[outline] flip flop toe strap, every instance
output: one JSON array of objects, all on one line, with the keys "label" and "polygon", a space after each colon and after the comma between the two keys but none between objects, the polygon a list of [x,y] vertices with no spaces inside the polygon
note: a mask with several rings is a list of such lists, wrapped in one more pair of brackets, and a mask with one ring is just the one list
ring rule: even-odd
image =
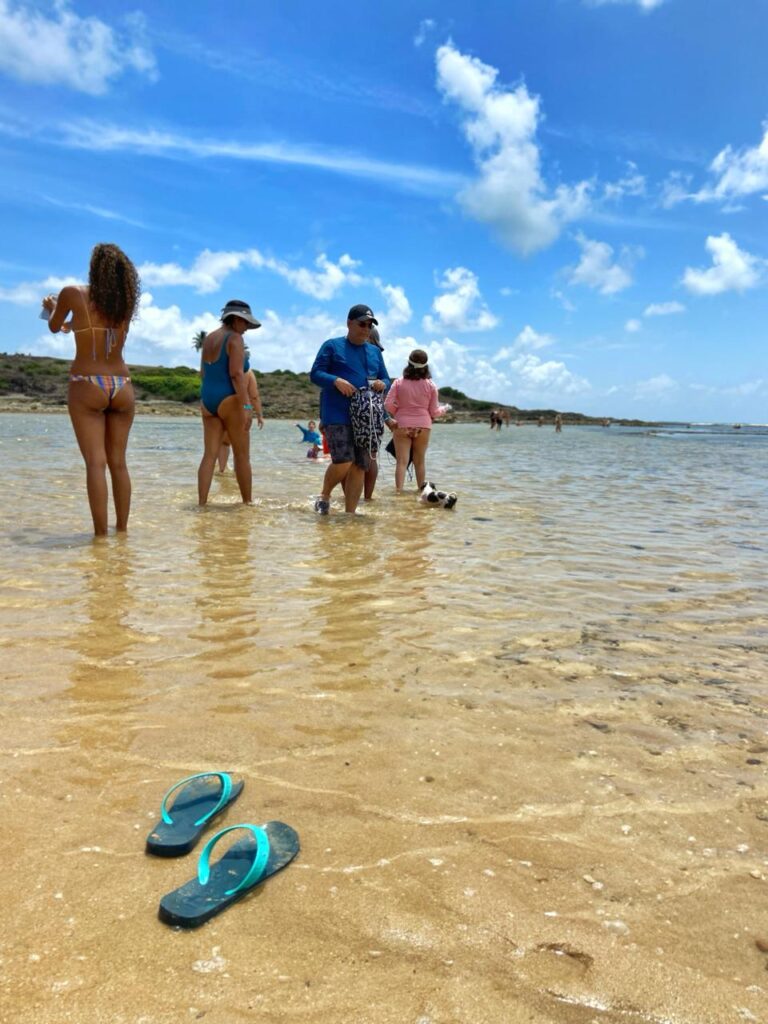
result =
[{"label": "flip flop toe strap", "polygon": [[247,824],[238,824],[224,828],[212,837],[206,844],[200,856],[198,864],[198,882],[203,886],[208,884],[210,876],[210,855],[213,848],[224,835],[235,830],[242,829],[250,831],[256,839],[256,845],[253,862],[245,875],[238,884],[225,892],[226,897],[249,888],[255,884],[264,872],[270,853],[270,845],[267,833],[258,826]]},{"label": "flip flop toe strap", "polygon": [[212,777],[218,777],[221,781],[222,787],[218,802],[214,807],[193,823],[195,827],[202,825],[221,810],[228,802],[232,789],[232,780],[226,772],[204,772],[195,774],[181,780],[169,789],[164,796],[161,805],[161,818],[168,825],[173,825],[173,820],[167,808],[167,802],[171,795],[182,787],[198,779]]}]

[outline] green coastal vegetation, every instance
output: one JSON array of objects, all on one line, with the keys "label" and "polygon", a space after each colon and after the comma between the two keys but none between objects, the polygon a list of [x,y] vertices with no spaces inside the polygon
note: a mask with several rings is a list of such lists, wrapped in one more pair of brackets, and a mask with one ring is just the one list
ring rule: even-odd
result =
[{"label": "green coastal vegetation", "polygon": [[[26,407],[32,403],[50,409],[65,408],[69,360],[20,354],[0,354],[0,399],[6,409],[13,406]],[[199,400],[199,375],[197,370],[186,366],[173,367],[130,365],[130,371],[137,398],[138,408],[162,406],[165,412],[194,411]],[[287,370],[277,370],[267,373],[255,371],[261,394],[265,417],[275,419],[307,419],[316,417],[318,409],[318,388],[310,382],[308,373],[297,373]],[[447,419],[457,422],[486,421],[492,409],[508,410],[513,421],[552,422],[559,411],[565,424],[600,424],[604,419],[563,410],[547,409],[520,409],[515,406],[467,397],[463,392],[449,386],[440,389],[440,401],[451,404],[453,411]],[[647,425],[642,420],[610,419],[620,425]]]}]

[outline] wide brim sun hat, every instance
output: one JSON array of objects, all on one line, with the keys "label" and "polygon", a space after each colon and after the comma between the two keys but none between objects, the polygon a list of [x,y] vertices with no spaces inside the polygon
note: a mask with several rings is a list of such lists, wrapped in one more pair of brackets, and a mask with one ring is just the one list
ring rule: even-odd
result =
[{"label": "wide brim sun hat", "polygon": [[262,324],[254,316],[249,305],[243,301],[239,300],[230,300],[224,307],[221,312],[221,320],[224,321],[229,316],[234,315],[241,318],[255,328],[259,328]]}]

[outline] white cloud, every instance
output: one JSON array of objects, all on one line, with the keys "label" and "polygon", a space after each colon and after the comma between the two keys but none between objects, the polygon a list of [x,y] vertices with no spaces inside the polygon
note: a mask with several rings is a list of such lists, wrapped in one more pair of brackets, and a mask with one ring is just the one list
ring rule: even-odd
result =
[{"label": "white cloud", "polygon": [[186,286],[194,288],[199,294],[209,294],[219,291],[228,275],[244,267],[272,272],[286,280],[298,291],[321,301],[331,300],[344,288],[374,287],[388,303],[383,313],[376,311],[383,336],[412,320],[412,308],[403,287],[385,282],[379,277],[366,277],[359,272],[360,262],[343,253],[336,263],[321,252],[316,259],[314,268],[292,267],[282,260],[264,256],[257,248],[240,251],[202,251],[188,268],[175,263],[159,264],[145,263],[139,269],[143,284],[151,286]]},{"label": "white cloud", "polygon": [[344,253],[335,264],[323,252],[315,259],[315,268],[293,268],[284,262],[264,255],[257,249],[238,251],[213,251],[206,249],[198,255],[190,267],[185,268],[176,263],[157,264],[145,263],[138,268],[143,282],[151,286],[189,286],[201,294],[211,293],[219,290],[227,276],[244,266],[272,271],[289,282],[299,291],[320,300],[331,299],[343,286],[360,284],[363,280],[355,269],[360,263]]},{"label": "white cloud", "polygon": [[697,191],[692,191],[691,176],[676,172],[669,176],[662,191],[662,204],[669,207],[687,199],[696,203],[721,202],[729,209],[736,209],[738,198],[768,191],[768,122],[763,127],[763,137],[756,146],[736,149],[729,145],[719,152],[711,163],[709,168],[713,181]]},{"label": "white cloud", "polygon": [[[425,192],[431,195],[456,192],[467,180],[461,175],[439,168],[379,160],[351,152],[316,146],[291,145],[286,143],[250,143],[239,140],[206,138],[147,128],[137,129],[120,127],[110,123],[83,119],[62,125],[44,125],[37,130],[47,141],[69,148],[97,152],[124,152],[173,159],[196,160],[219,159],[305,167],[378,182],[411,191]],[[24,126],[0,123],[0,133],[14,136],[32,133]]]},{"label": "white cloud", "polygon": [[629,319],[625,324],[625,330],[629,333],[635,333],[639,332],[642,328],[642,324],[640,320],[636,319]]},{"label": "white cloud", "polygon": [[329,338],[343,336],[346,332],[345,310],[338,318],[323,312],[307,312],[294,317],[285,317],[272,310],[267,310],[262,318],[262,328],[245,336],[251,351],[252,364],[263,370],[287,369],[297,372],[308,372],[322,343]]},{"label": "white cloud", "polygon": [[249,252],[216,252],[206,249],[199,254],[190,267],[185,268],[176,263],[157,264],[149,262],[142,264],[138,269],[143,284],[151,286],[188,286],[203,294],[218,291],[227,276],[240,268],[243,263],[249,260]]},{"label": "white cloud", "polygon": [[380,330],[382,334],[408,323],[412,317],[412,310],[408,299],[402,286],[396,286],[384,283],[377,277],[372,281],[387,301],[387,308],[383,314],[377,314],[377,318],[380,322]]},{"label": "white cloud", "polygon": [[518,356],[510,362],[510,369],[518,377],[520,393],[527,396],[544,397],[555,395],[573,395],[590,389],[589,382],[571,372],[563,362],[552,360],[544,361],[529,352]]},{"label": "white cloud", "polygon": [[[552,360],[544,361],[530,352],[519,350],[505,363],[492,356],[479,356],[470,348],[448,337],[432,340],[425,346],[429,355],[432,374],[438,386],[447,385],[457,388],[472,397],[511,404],[524,402],[552,406],[559,406],[571,395],[589,390],[589,382],[568,370],[564,363]],[[389,345],[386,354],[387,366],[393,376],[399,375],[409,352],[418,345],[414,338],[402,338]]]},{"label": "white cloud", "polygon": [[665,396],[679,389],[678,383],[667,374],[661,374],[651,378],[635,383],[635,398],[640,399]]},{"label": "white cloud", "polygon": [[730,145],[718,153],[710,166],[710,170],[717,176],[718,180],[712,188],[703,190],[696,198],[707,199],[728,199],[748,195],[768,189],[768,125],[763,125],[764,134],[761,142],[756,147],[734,150]]},{"label": "white cloud", "polygon": [[459,199],[467,213],[475,219],[496,229],[507,244],[525,254],[550,246],[559,235],[564,224],[583,215],[588,210],[590,184],[583,181],[573,186],[561,185],[550,191],[541,175],[539,149],[536,142],[536,133],[540,116],[538,97],[530,95],[524,83],[511,90],[497,86],[498,71],[478,59],[462,54],[449,43],[436,50],[437,85],[444,98],[457,104],[464,114],[463,130],[472,150],[479,177],[459,193]]},{"label": "white cloud", "polygon": [[568,396],[588,390],[590,386],[588,381],[570,371],[562,361],[542,359],[533,352],[554,344],[555,340],[552,336],[538,332],[527,324],[515,339],[512,345],[499,349],[489,360],[494,367],[505,364],[507,385],[503,393],[523,396],[527,399],[535,398],[548,404],[556,403],[557,397]]},{"label": "white cloud", "polygon": [[518,335],[511,346],[500,348],[490,360],[495,363],[517,356],[524,350],[538,350],[553,344],[555,340],[552,336],[535,331],[530,325],[526,325]]},{"label": "white cloud", "polygon": [[741,249],[726,231],[721,236],[708,236],[706,240],[706,248],[712,256],[713,266],[707,269],[686,268],[682,282],[689,291],[698,295],[714,295],[731,290],[742,291],[755,287],[759,284],[767,262]]},{"label": "white cloud", "polygon": [[575,237],[582,251],[579,264],[570,270],[569,283],[577,285],[583,285],[606,295],[611,295],[623,290],[632,284],[631,266],[635,257],[641,253],[623,247],[618,260],[614,262],[614,250],[608,243],[592,240],[580,233]]},{"label": "white cloud", "polygon": [[443,290],[443,294],[436,296],[432,304],[432,310],[435,316],[427,315],[423,320],[424,330],[431,333],[452,330],[463,332],[488,330],[496,326],[499,321],[490,311],[483,300],[479,289],[477,275],[462,266],[446,270],[438,285]]},{"label": "white cloud", "polygon": [[50,276],[40,282],[26,282],[10,287],[0,287],[0,301],[22,306],[35,305],[39,306],[43,297],[50,294],[57,294],[64,286],[84,283],[75,277],[60,277]]},{"label": "white cloud", "polygon": [[558,301],[566,312],[574,312],[577,308],[567,296],[567,295],[560,290],[556,289],[552,289],[550,293],[552,297]]},{"label": "white cloud", "polygon": [[151,364],[198,366],[199,357],[193,348],[193,336],[201,330],[212,331],[220,325],[219,317],[209,312],[190,317],[184,316],[176,303],[166,307],[157,306],[152,292],[142,292],[138,315],[132,324],[125,352],[127,359],[131,362],[147,362]]},{"label": "white cloud", "polygon": [[265,268],[272,270],[290,282],[298,290],[320,300],[330,299],[343,287],[349,285],[355,286],[361,283],[362,279],[355,269],[360,263],[344,253],[336,265],[322,252],[315,260],[316,271],[305,268],[292,269],[283,263],[272,259],[265,259],[262,264]]},{"label": "white cloud", "polygon": [[598,7],[613,4],[635,5],[644,11],[650,11],[662,5],[666,0],[585,0],[588,6]]},{"label": "white cloud", "polygon": [[643,313],[643,317],[665,316],[677,314],[685,312],[686,308],[682,303],[675,301],[669,301],[661,303],[653,303],[647,306]]},{"label": "white cloud", "polygon": [[660,202],[663,208],[668,209],[685,200],[694,198],[691,192],[692,175],[678,171],[672,171],[662,185]]},{"label": "white cloud", "polygon": [[422,19],[413,42],[416,47],[421,47],[426,40],[427,36],[435,27],[435,22],[432,18]]},{"label": "white cloud", "polygon": [[617,201],[627,196],[638,197],[646,194],[646,179],[639,171],[636,164],[630,160],[627,164],[627,172],[623,178],[613,183],[606,183],[603,188],[603,199],[610,201]]},{"label": "white cloud", "polygon": [[47,195],[41,195],[40,199],[48,204],[61,209],[87,213],[101,219],[123,223],[142,228],[147,227],[144,223],[107,208],[88,203],[61,200]]},{"label": "white cloud", "polygon": [[0,70],[11,77],[36,84],[61,85],[92,95],[104,94],[114,80],[130,68],[154,80],[156,76],[155,60],[144,39],[143,22],[140,14],[124,18],[124,29],[119,31],[98,18],[90,16],[81,17],[74,13],[67,0],[55,0],[48,15],[30,3],[0,0]]}]

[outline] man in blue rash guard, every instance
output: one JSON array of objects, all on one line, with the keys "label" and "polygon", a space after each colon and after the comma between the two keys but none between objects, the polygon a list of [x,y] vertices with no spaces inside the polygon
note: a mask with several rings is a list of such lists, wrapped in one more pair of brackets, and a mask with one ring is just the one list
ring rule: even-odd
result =
[{"label": "man in blue rash guard", "polygon": [[370,453],[357,447],[354,442],[349,409],[351,396],[359,389],[369,386],[375,391],[384,392],[391,384],[381,352],[376,346],[368,344],[370,327],[379,324],[368,305],[358,304],[349,309],[346,336],[328,340],[321,346],[310,372],[310,380],[321,388],[320,417],[329,447],[332,461],[325,474],[322,491],[315,503],[315,512],[329,514],[331,494],[336,485],[344,481],[345,510],[350,514],[356,511],[363,489],[365,474],[371,463]]}]

